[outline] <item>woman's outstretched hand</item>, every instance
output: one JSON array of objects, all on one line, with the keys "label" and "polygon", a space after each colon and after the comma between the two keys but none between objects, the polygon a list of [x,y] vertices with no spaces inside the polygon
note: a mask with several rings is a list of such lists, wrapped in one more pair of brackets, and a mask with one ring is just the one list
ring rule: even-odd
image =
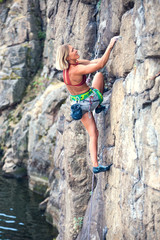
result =
[{"label": "woman's outstretched hand", "polygon": [[109,48],[112,49],[113,48],[115,44],[118,39],[122,39],[121,38],[120,36],[116,36],[112,38],[111,39],[109,44]]}]

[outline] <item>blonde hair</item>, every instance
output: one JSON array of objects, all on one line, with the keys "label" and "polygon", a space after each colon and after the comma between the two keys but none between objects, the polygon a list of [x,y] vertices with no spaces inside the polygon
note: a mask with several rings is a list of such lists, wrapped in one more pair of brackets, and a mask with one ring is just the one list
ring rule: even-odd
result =
[{"label": "blonde hair", "polygon": [[69,53],[69,47],[66,43],[65,45],[62,45],[58,47],[56,57],[56,67],[59,71],[60,70],[68,69],[69,65],[69,64],[66,58],[68,57]]}]

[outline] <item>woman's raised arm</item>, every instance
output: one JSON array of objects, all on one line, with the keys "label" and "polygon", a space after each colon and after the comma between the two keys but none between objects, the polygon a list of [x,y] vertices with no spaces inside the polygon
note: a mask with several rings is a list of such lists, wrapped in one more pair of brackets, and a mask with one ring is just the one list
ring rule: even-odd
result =
[{"label": "woman's raised arm", "polygon": [[93,60],[89,60],[81,59],[77,60],[77,63],[85,65],[96,63],[101,59],[99,58]]},{"label": "woman's raised arm", "polygon": [[[114,45],[117,40],[117,37],[113,37],[110,42],[105,52],[101,58],[90,61],[89,62],[93,64],[89,64],[89,63],[86,65],[81,64],[77,66],[75,74],[80,75],[82,75],[92,73],[104,67],[106,64],[109,58],[110,54],[111,51]],[[88,61],[87,59],[86,61]]]}]

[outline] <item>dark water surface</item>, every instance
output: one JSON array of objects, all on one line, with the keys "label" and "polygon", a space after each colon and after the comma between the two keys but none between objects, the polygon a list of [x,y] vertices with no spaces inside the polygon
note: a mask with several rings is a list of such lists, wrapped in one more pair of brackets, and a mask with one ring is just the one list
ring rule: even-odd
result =
[{"label": "dark water surface", "polygon": [[8,179],[3,177],[0,170],[0,240],[53,240],[54,237],[56,237],[57,233],[50,224],[47,223],[43,214],[38,208],[39,203],[44,199],[37,194],[29,190],[28,187],[27,179]]}]

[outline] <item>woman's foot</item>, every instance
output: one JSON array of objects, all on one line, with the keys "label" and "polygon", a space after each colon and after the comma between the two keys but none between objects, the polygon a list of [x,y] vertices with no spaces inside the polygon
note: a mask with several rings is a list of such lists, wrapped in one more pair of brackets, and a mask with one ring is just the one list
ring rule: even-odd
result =
[{"label": "woman's foot", "polygon": [[100,172],[104,172],[109,171],[111,166],[113,165],[111,164],[107,166],[100,165],[97,167],[93,167],[93,173],[96,174]]},{"label": "woman's foot", "polygon": [[96,114],[99,114],[100,112],[105,110],[107,108],[103,105],[99,105],[95,110]]}]

